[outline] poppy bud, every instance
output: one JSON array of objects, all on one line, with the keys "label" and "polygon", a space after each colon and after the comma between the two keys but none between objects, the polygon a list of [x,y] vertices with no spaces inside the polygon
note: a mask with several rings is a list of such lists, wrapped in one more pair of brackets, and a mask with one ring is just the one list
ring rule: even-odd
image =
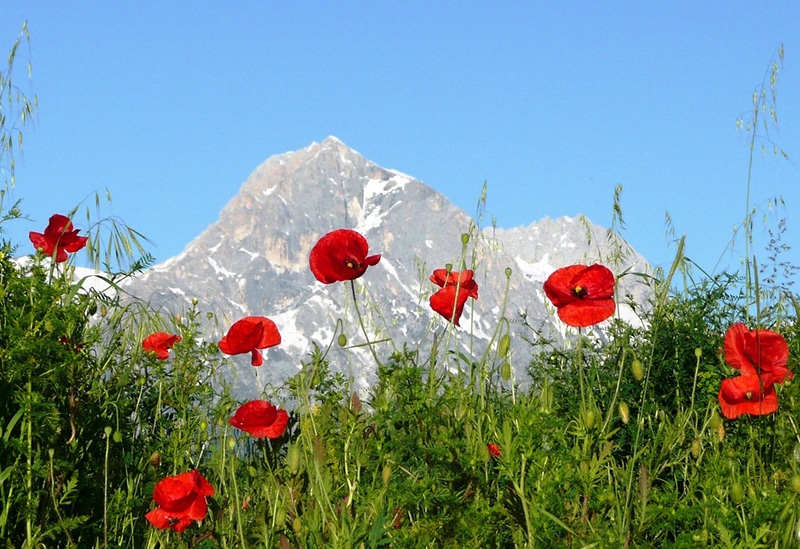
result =
[{"label": "poppy bud", "polygon": [[638,359],[634,359],[631,366],[632,372],[634,377],[637,381],[641,381],[644,376],[644,372],[642,363]]},{"label": "poppy bud", "polygon": [[287,453],[287,459],[289,467],[292,474],[296,474],[299,470],[301,456],[300,451],[297,445],[293,444],[288,448]]},{"label": "poppy bud", "polygon": [[191,302],[193,306],[197,306],[198,302],[199,302],[197,297],[193,297],[191,301]]},{"label": "poppy bud", "polygon": [[743,488],[740,483],[734,483],[731,487],[730,494],[732,502],[737,505],[742,503],[744,497],[744,493]]},{"label": "poppy bud", "polygon": [[160,465],[161,461],[161,456],[160,452],[156,451],[155,451],[153,452],[152,452],[149,458],[149,462],[153,467],[157,467]]},{"label": "poppy bud", "polygon": [[510,278],[512,274],[513,271],[512,271],[511,267],[506,267],[505,270],[505,274],[507,278]]},{"label": "poppy bud", "polygon": [[791,486],[793,490],[797,493],[800,493],[800,475],[798,474],[797,474],[792,477],[791,482]]},{"label": "poppy bud", "polygon": [[207,312],[206,315],[209,320],[213,318],[214,314],[211,312]]},{"label": "poppy bud", "polygon": [[702,356],[702,349],[698,347],[694,349],[694,353],[697,358],[703,357]]},{"label": "poppy bud", "polygon": [[337,342],[340,347],[345,347],[347,343],[347,337],[344,333],[340,333],[342,334],[339,334]]},{"label": "poppy bud", "polygon": [[114,442],[118,443],[122,442],[123,438],[123,437],[122,433],[118,430],[114,432],[112,437]]},{"label": "poppy bud", "polygon": [[392,468],[390,464],[385,464],[382,471],[382,481],[385,486],[389,483],[391,476],[392,472]]},{"label": "poppy bud", "polygon": [[467,244],[468,243],[470,239],[470,235],[467,233],[462,233],[461,238],[461,240],[463,244]]},{"label": "poppy bud", "polygon": [[112,430],[113,430],[111,426],[107,426],[104,428],[104,432],[107,439],[110,435],[111,437]]},{"label": "poppy bud", "polygon": [[502,363],[501,370],[501,378],[505,381],[509,381],[511,377],[511,366],[509,362],[506,361]]},{"label": "poppy bud", "polygon": [[299,517],[296,516],[293,520],[292,523],[292,527],[295,533],[299,535],[301,533],[302,529],[302,523]]},{"label": "poppy bud", "polygon": [[622,401],[619,405],[619,411],[621,419],[624,424],[627,424],[629,420],[629,408],[626,402]]},{"label": "poppy bud", "polygon": [[714,410],[710,419],[709,420],[709,427],[713,430],[718,430],[721,424],[721,420],[720,416],[716,413],[716,410]]},{"label": "poppy bud", "polygon": [[275,512],[275,522],[278,527],[282,527],[285,522],[286,518],[286,509],[282,506],[278,506]]},{"label": "poppy bud", "polygon": [[501,357],[505,357],[507,354],[510,347],[510,337],[508,334],[504,334],[500,339],[498,346],[498,355]]},{"label": "poppy bud", "polygon": [[227,439],[227,447],[232,450],[236,447],[236,440],[234,437],[230,436]]}]

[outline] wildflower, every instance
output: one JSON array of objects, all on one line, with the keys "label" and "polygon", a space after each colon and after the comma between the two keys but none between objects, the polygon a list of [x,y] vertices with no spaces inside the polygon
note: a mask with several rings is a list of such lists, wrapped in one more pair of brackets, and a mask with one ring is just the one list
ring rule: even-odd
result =
[{"label": "wildflower", "polygon": [[726,362],[744,375],[757,375],[761,376],[765,384],[774,382],[781,383],[785,380],[793,378],[793,373],[788,368],[789,349],[784,337],[774,331],[759,329],[750,331],[743,323],[735,323],[728,329],[724,341],[724,353]]},{"label": "wildflower", "polygon": [[468,297],[478,299],[478,285],[473,279],[473,270],[465,270],[460,272],[443,269],[436,269],[430,277],[431,281],[441,288],[430,297],[430,305],[433,310],[459,327],[459,320]]},{"label": "wildflower", "polygon": [[493,443],[489,443],[487,446],[488,451],[491,457],[496,458],[498,458],[502,456],[500,448],[497,444]]},{"label": "wildflower", "polygon": [[43,233],[31,231],[28,236],[35,248],[44,255],[51,256],[55,253],[56,260],[57,264],[66,261],[68,257],[67,252],[74,253],[86,246],[89,237],[78,236],[79,230],[75,230],[71,221],[68,217],[60,214],[55,214],[50,217],[49,222]]},{"label": "wildflower", "polygon": [[214,488],[196,469],[189,472],[164,478],[154,487],[153,498],[159,506],[146,514],[146,519],[157,529],[172,529],[180,533],[194,522],[205,519],[208,507],[206,497],[214,494]]},{"label": "wildflower", "polygon": [[328,233],[321,237],[311,250],[309,258],[310,269],[318,281],[327,284],[342,281],[353,280],[362,276],[368,267],[376,265],[381,258],[380,254],[368,256],[368,244],[364,236],[354,230],[346,229],[339,229]]},{"label": "wildflower", "polygon": [[722,381],[718,395],[718,399],[723,415],[729,419],[735,419],[744,414],[755,415],[766,415],[778,410],[778,400],[774,385],[794,376],[787,366],[789,351],[786,341],[780,334],[767,330],[748,330],[744,324],[736,323],[729,328],[724,341],[724,353],[726,362],[732,367],[740,371],[740,375]]},{"label": "wildflower", "polygon": [[228,420],[232,426],[248,433],[256,438],[268,438],[273,439],[278,438],[284,434],[288,421],[288,413],[284,410],[278,409],[267,401],[259,400],[252,400],[239,407],[233,416]]},{"label": "wildflower", "polygon": [[721,383],[718,398],[723,415],[729,419],[735,419],[744,414],[755,415],[765,415],[775,412],[778,408],[778,399],[773,384],[765,384],[756,375],[742,375],[725,379]]},{"label": "wildflower", "polygon": [[598,323],[612,316],[615,310],[614,291],[615,281],[613,273],[605,266],[598,264],[588,265],[574,265],[561,268],[553,272],[544,283],[543,288],[547,296],[556,308],[560,319],[567,324],[574,327],[587,327]]},{"label": "wildflower", "polygon": [[247,316],[234,323],[219,343],[220,350],[226,354],[233,355],[251,353],[251,364],[256,367],[263,365],[263,358],[259,350],[278,345],[281,341],[281,337],[275,324],[272,320],[262,316]]},{"label": "wildflower", "polygon": [[182,340],[181,336],[162,332],[156,332],[146,337],[142,342],[142,348],[149,353],[155,353],[156,358],[159,360],[166,360],[169,356],[169,351],[174,345],[176,343]]}]

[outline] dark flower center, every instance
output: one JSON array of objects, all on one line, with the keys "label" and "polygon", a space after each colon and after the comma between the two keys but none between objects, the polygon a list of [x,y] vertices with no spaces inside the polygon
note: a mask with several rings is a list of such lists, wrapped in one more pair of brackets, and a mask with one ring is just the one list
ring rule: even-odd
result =
[{"label": "dark flower center", "polygon": [[345,261],[345,265],[350,268],[356,270],[360,270],[361,266],[360,263],[352,259],[349,259]]},{"label": "dark flower center", "polygon": [[748,391],[745,395],[746,399],[748,400],[752,400],[753,398],[753,393],[750,391]]},{"label": "dark flower center", "polygon": [[574,296],[580,298],[584,298],[587,294],[587,290],[583,287],[578,285],[578,286],[573,287],[572,292]]}]

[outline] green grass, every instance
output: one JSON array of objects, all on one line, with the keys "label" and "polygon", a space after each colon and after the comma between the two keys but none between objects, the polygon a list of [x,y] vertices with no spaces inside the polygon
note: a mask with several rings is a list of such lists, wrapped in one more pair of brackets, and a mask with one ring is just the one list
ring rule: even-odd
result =
[{"label": "green grass", "polygon": [[[219,353],[209,320],[196,307],[172,317],[161,317],[137,303],[76,291],[67,272],[49,270],[42,259],[23,267],[11,261],[6,246],[0,266],[3,297],[0,314],[0,533],[6,547],[611,547],[789,547],[798,545],[800,476],[800,401],[795,380],[779,386],[780,409],[770,416],[721,419],[717,397],[720,381],[734,373],[719,354],[727,326],[746,317],[749,306],[736,275],[705,278],[678,291],[664,289],[664,278],[651,277],[653,299],[642,328],[612,320],[605,340],[574,332],[564,347],[538,346],[523,385],[510,375],[507,339],[501,329],[484,357],[465,357],[441,345],[428,355],[405,350],[377,358],[377,382],[368,394],[355,394],[350,380],[331,372],[324,349],[302,358],[301,372],[264,397],[277,404],[292,403],[290,423],[283,438],[257,441],[226,422],[238,406],[220,374],[230,358]],[[214,486],[207,518],[179,534],[152,528],[143,516],[153,507],[152,489],[161,478],[197,468]],[[183,336],[166,362],[141,352],[141,339],[158,328]],[[788,340],[793,370],[800,344],[796,318],[773,308],[774,316],[759,321]],[[441,319],[436,335],[439,341],[470,337]],[[490,456],[489,443],[499,445],[501,457]]]},{"label": "green grass", "polygon": [[[16,248],[6,241],[0,245],[0,544],[9,548],[245,548],[514,547],[569,548],[669,547],[782,548],[800,546],[800,397],[795,379],[777,386],[779,409],[770,415],[723,419],[717,397],[721,381],[734,374],[720,353],[727,328],[736,321],[781,333],[790,348],[789,369],[796,370],[800,348],[799,299],[788,284],[797,267],[782,262],[784,225],[781,221],[766,249],[767,266],[757,264],[752,233],[755,211],[750,202],[750,177],[759,131],[774,115],[776,62],[753,98],[753,119],[741,125],[751,136],[743,273],[705,274],[684,257],[682,238],[669,272],[639,273],[650,287],[651,300],[642,310],[643,328],[612,320],[603,339],[573,329],[563,345],[543,339],[532,328],[526,338],[535,350],[524,380],[514,379],[508,325],[521,319],[499,316],[491,344],[481,357],[453,351],[471,335],[441,319],[429,342],[382,356],[371,346],[377,380],[368,394],[356,394],[351,380],[332,372],[325,348],[297,358],[301,371],[263,397],[292,411],[286,434],[275,440],[256,440],[228,425],[238,404],[221,374],[232,360],[219,352],[214,314],[201,314],[202,303],[168,317],[138,302],[81,289],[66,264],[54,269],[46,257],[22,264],[10,259]],[[159,480],[196,469],[214,486],[206,517],[181,533],[153,528],[144,517],[154,507],[153,490]],[[113,286],[153,260],[143,251],[141,234],[113,221],[90,225],[89,257]],[[28,38],[24,25],[0,84],[8,103],[0,104],[11,125],[0,124],[0,167],[6,167],[0,198],[0,223],[22,216],[17,203],[5,208],[3,201],[13,184],[13,153],[36,106],[12,81],[14,53]],[[164,362],[142,352],[142,339],[157,330],[182,336]],[[351,293],[356,314],[370,306],[358,280]],[[465,234],[459,271],[476,263]],[[612,231],[625,228],[616,189]],[[619,245],[605,263],[614,269],[626,250]],[[488,444],[498,446],[501,456],[490,455]]]}]

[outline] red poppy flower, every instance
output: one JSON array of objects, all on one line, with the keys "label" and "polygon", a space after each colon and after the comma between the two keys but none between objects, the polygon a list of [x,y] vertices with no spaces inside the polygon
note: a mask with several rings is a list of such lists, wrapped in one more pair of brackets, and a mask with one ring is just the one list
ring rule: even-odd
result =
[{"label": "red poppy flower", "polygon": [[493,443],[490,443],[487,445],[488,451],[491,457],[498,458],[502,456],[500,448],[497,444]]},{"label": "red poppy flower", "polygon": [[240,406],[235,413],[229,420],[229,424],[257,438],[278,438],[284,434],[288,421],[288,413],[284,410],[278,409],[267,401],[259,400],[252,400]]},{"label": "red poppy flower", "polygon": [[169,351],[174,345],[176,343],[182,340],[181,336],[162,332],[157,332],[146,337],[142,342],[142,347],[146,352],[155,353],[156,358],[159,360],[166,360],[169,356]]},{"label": "red poppy flower", "polygon": [[574,265],[558,269],[552,273],[545,282],[543,286],[546,295],[557,309],[559,318],[568,325],[575,327],[587,327],[598,323],[612,316],[615,310],[615,302],[613,297],[615,282],[613,273],[603,265],[594,264],[590,266],[582,265]]},{"label": "red poppy flower", "polygon": [[722,413],[727,419],[735,419],[744,414],[755,415],[765,415],[775,412],[778,408],[778,400],[773,383],[766,383],[756,375],[742,375],[731,378],[727,378],[722,381],[718,397]]},{"label": "red poppy flower", "polygon": [[786,379],[791,379],[794,375],[788,368],[789,348],[783,336],[769,330],[748,330],[743,323],[734,323],[727,332],[724,341],[725,361],[734,368],[740,370],[743,376],[760,376],[764,384],[776,382],[781,383]]},{"label": "red poppy flower", "polygon": [[218,345],[222,352],[231,355],[251,353],[252,357],[251,362],[252,366],[262,366],[263,358],[259,350],[278,345],[281,341],[281,337],[275,324],[272,320],[262,316],[249,316],[241,319],[233,324],[226,335],[221,340]]},{"label": "red poppy flower", "polygon": [[45,228],[44,233],[40,233],[31,231],[29,237],[35,248],[45,255],[51,256],[55,253],[57,264],[66,261],[68,257],[67,253],[76,252],[86,246],[88,237],[78,235],[79,230],[75,230],[71,221],[68,217],[60,214],[55,214],[50,217],[48,226]]},{"label": "red poppy flower", "polygon": [[214,489],[208,481],[196,470],[174,476],[164,478],[154,487],[153,498],[159,506],[146,514],[146,518],[156,529],[172,529],[180,533],[194,522],[206,519],[208,505],[205,498],[214,494]]},{"label": "red poppy flower", "polygon": [[435,269],[429,280],[442,288],[430,296],[430,305],[433,310],[458,326],[465,303],[469,297],[478,299],[478,285],[473,279],[473,270],[465,270],[460,272],[443,269]]},{"label": "red poppy flower", "polygon": [[353,280],[362,276],[368,267],[376,265],[381,258],[380,254],[368,256],[368,244],[365,238],[358,232],[348,229],[339,229],[328,233],[321,237],[311,250],[309,258],[310,269],[318,281],[327,284],[342,281]]}]

